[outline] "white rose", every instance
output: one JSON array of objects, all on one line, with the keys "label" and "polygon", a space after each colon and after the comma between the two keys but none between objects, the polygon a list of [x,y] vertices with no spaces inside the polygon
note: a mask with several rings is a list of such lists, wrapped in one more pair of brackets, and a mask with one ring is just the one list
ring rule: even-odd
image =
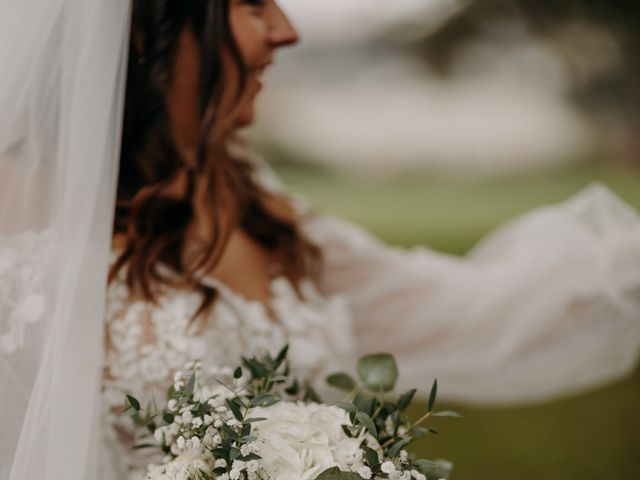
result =
[{"label": "white rose", "polygon": [[350,423],[348,413],[335,406],[286,402],[281,402],[269,407],[252,409],[251,417],[262,417],[268,419],[255,424],[253,433],[258,439],[255,443],[255,452],[262,458],[260,462],[267,476],[281,480],[311,480],[325,469],[336,466],[343,470],[348,471],[347,459],[357,457],[359,450],[359,439],[349,438],[344,434],[341,425]]}]

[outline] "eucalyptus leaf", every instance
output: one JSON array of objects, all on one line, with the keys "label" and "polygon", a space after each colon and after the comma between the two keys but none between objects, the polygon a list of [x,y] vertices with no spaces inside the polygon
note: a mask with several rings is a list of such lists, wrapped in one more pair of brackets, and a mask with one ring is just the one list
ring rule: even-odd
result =
[{"label": "eucalyptus leaf", "polygon": [[285,359],[288,353],[289,347],[288,343],[287,345],[281,349],[276,358],[276,365],[278,365],[282,363]]},{"label": "eucalyptus leaf", "polygon": [[370,447],[363,445],[362,450],[363,450],[365,459],[372,470],[377,468],[380,463],[378,453]]},{"label": "eucalyptus leaf", "polygon": [[146,443],[144,444],[138,444],[133,447],[133,449],[137,450],[142,449],[151,448],[155,448],[158,446],[155,444]]},{"label": "eucalyptus leaf", "polygon": [[253,460],[260,460],[262,457],[259,455],[255,453],[249,453],[248,455],[240,457],[239,459],[245,462],[247,462]]},{"label": "eucalyptus leaf", "polygon": [[239,421],[243,421],[243,416],[240,410],[240,406],[233,400],[227,398],[226,403],[227,405],[233,414],[235,418]]},{"label": "eucalyptus leaf", "polygon": [[299,383],[298,381],[294,379],[293,383],[284,390],[288,395],[293,395],[291,396],[297,395],[300,389]]},{"label": "eucalyptus leaf", "polygon": [[429,429],[419,425],[415,426],[411,429],[412,436],[413,434],[415,437],[419,437],[429,433]]},{"label": "eucalyptus leaf", "polygon": [[396,362],[393,356],[385,353],[364,356],[358,361],[357,370],[360,380],[370,389],[374,391],[389,391],[393,389],[398,377],[398,371]]},{"label": "eucalyptus leaf", "polygon": [[352,432],[352,427],[348,425],[344,425],[344,423],[341,427],[343,431],[348,438],[352,438],[356,435]]},{"label": "eucalyptus leaf", "polygon": [[437,379],[435,379],[431,389],[430,392],[428,402],[428,411],[431,412],[435,403],[437,392]]},{"label": "eucalyptus leaf", "polygon": [[241,451],[237,448],[231,448],[230,452],[229,453],[229,458],[232,462],[237,459],[241,456]]},{"label": "eucalyptus leaf", "polygon": [[416,389],[411,389],[403,394],[399,399],[397,403],[397,408],[402,411],[406,410],[406,408],[408,408],[412,401],[414,396],[417,391]]},{"label": "eucalyptus leaf", "polygon": [[358,413],[358,409],[353,403],[338,401],[337,400],[334,404],[340,408],[341,408],[346,411],[352,413]]},{"label": "eucalyptus leaf", "polygon": [[252,417],[244,420],[245,423],[253,423],[263,421],[268,419],[264,417]]},{"label": "eucalyptus leaf", "polygon": [[191,376],[189,380],[185,389],[185,393],[188,395],[192,395],[194,391],[195,386],[196,376],[195,371]]},{"label": "eucalyptus leaf", "polygon": [[377,438],[377,429],[373,421],[370,416],[363,412],[358,412],[356,415],[356,420],[363,426],[368,430],[371,435]]},{"label": "eucalyptus leaf", "polygon": [[168,424],[172,424],[174,422],[175,418],[173,414],[169,413],[165,413],[163,416],[163,420]]},{"label": "eucalyptus leaf", "polygon": [[408,445],[411,441],[413,439],[409,438],[405,438],[393,444],[390,448],[388,452],[388,456],[392,458],[397,456],[401,449]]},{"label": "eucalyptus leaf", "polygon": [[431,480],[448,479],[451,473],[453,465],[449,461],[439,460],[434,461],[422,459],[414,462],[414,464],[420,472],[424,474],[427,478],[427,480]]},{"label": "eucalyptus leaf", "polygon": [[362,480],[360,476],[353,472],[345,472],[340,470],[339,467],[332,467],[325,470],[318,475],[314,480]]},{"label": "eucalyptus leaf", "polygon": [[460,413],[453,411],[439,411],[441,412],[436,412],[432,414],[432,417],[448,417],[463,418],[463,417]]},{"label": "eucalyptus leaf", "polygon": [[249,369],[252,374],[253,378],[261,379],[269,376],[269,371],[262,363],[255,359],[243,357],[242,361],[245,366]]},{"label": "eucalyptus leaf", "polygon": [[137,412],[139,412],[141,408],[140,402],[134,397],[130,395],[126,395],[127,400],[130,406]]},{"label": "eucalyptus leaf", "polygon": [[355,380],[349,375],[342,372],[329,375],[326,380],[328,384],[339,389],[344,391],[349,392],[355,389],[357,385]]},{"label": "eucalyptus leaf", "polygon": [[358,409],[359,410],[367,412],[369,411],[370,402],[363,394],[359,393],[353,398],[353,403]]},{"label": "eucalyptus leaf", "polygon": [[309,385],[307,385],[305,389],[305,391],[304,400],[308,402],[322,403],[322,401],[319,395],[314,388]]}]

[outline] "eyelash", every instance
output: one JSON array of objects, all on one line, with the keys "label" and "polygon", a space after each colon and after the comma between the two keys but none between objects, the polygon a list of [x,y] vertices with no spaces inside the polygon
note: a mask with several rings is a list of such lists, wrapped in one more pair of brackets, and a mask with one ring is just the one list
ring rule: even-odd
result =
[{"label": "eyelash", "polygon": [[266,0],[243,0],[245,4],[252,5],[250,6],[260,7],[265,6],[266,2]]}]

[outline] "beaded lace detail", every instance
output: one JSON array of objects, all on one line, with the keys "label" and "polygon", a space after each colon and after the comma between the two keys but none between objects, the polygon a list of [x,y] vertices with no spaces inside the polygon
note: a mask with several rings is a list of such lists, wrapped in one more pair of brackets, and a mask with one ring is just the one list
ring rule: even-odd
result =
[{"label": "beaded lace detail", "polygon": [[131,299],[123,278],[116,279],[108,289],[106,332],[106,358],[103,377],[103,418],[106,444],[104,462],[105,470],[117,470],[111,474],[117,478],[142,478],[144,466],[152,459],[142,451],[130,449],[134,441],[131,420],[121,412],[127,392],[146,402],[156,400],[160,405],[176,370],[181,369],[187,361],[199,359],[211,365],[222,366],[236,365],[242,355],[274,354],[287,342],[290,346],[290,357],[297,376],[320,386],[326,374],[351,362],[355,346],[349,308],[342,297],[323,298],[309,279],[300,284],[300,297],[286,278],[277,276],[270,285],[271,297],[269,310],[260,302],[246,299],[215,279],[207,280],[220,294],[208,318],[191,322],[191,317],[200,305],[201,298],[196,292],[172,291],[162,296],[157,305]]}]

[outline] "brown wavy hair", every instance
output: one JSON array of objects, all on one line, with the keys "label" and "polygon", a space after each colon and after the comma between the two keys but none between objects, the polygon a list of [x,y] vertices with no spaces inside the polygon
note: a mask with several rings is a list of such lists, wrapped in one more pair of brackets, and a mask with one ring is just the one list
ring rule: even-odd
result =
[{"label": "brown wavy hair", "polygon": [[[292,215],[284,214],[269,206],[277,204],[277,198],[258,184],[250,162],[230,153],[219,106],[225,94],[233,87],[238,99],[245,85],[246,76],[239,51],[233,40],[229,24],[229,0],[134,0],[133,9],[121,156],[114,227],[114,234],[124,234],[125,244],[110,272],[110,282],[122,271],[129,289],[146,300],[155,302],[162,286],[196,289],[202,294],[203,302],[193,318],[210,308],[218,297],[215,289],[202,283],[197,272],[218,262],[234,229],[240,228],[273,255],[288,278],[297,286],[302,278],[318,268],[320,257],[319,250],[301,234]],[[201,64],[199,111],[201,123],[197,148],[196,165],[188,165],[177,149],[170,131],[166,97],[180,33],[191,27],[200,48]],[[196,194],[196,178],[204,183],[205,203],[210,209],[212,219],[205,244],[200,245],[192,261],[185,262],[183,253],[188,232],[194,221]],[[224,68],[237,68],[240,86],[223,85]],[[234,63],[223,62],[222,48],[228,48]],[[176,195],[176,183],[183,186]]]}]

